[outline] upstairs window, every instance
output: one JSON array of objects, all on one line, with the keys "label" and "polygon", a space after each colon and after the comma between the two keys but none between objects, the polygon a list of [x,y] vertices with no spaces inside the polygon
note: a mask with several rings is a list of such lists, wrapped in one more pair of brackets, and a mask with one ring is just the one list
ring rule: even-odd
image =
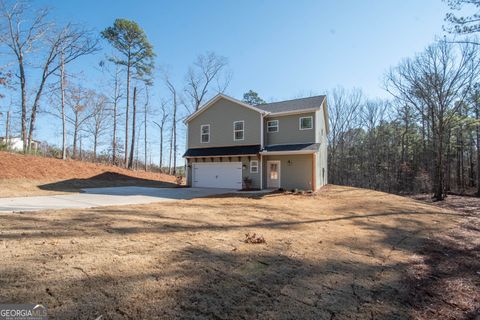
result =
[{"label": "upstairs window", "polygon": [[208,125],[201,125],[201,143],[209,143],[210,141],[210,125],[206,124]]},{"label": "upstairs window", "polygon": [[305,130],[312,129],[313,127],[313,117],[311,116],[307,117],[300,117],[299,122],[299,129],[301,130]]},{"label": "upstairs window", "polygon": [[267,132],[269,133],[278,132],[279,130],[279,121],[277,120],[272,120],[267,122]]},{"label": "upstairs window", "polygon": [[234,140],[236,141],[240,140],[244,140],[244,122],[243,120],[241,121],[235,121],[233,124],[233,128]]}]

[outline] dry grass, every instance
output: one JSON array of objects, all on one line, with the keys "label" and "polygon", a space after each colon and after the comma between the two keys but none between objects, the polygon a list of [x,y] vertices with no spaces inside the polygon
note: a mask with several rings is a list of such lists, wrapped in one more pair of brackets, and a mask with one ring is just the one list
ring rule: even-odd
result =
[{"label": "dry grass", "polygon": [[176,183],[176,178],[170,175],[140,171],[133,171],[113,166],[90,163],[72,160],[63,160],[4,152],[0,152],[0,197],[26,196],[60,194],[71,192],[79,192],[81,188],[124,186],[131,185],[155,187],[174,187]]},{"label": "dry grass", "polygon": [[[478,248],[478,218],[466,227],[464,217],[454,212],[405,198],[372,191],[345,187],[327,186],[316,196],[275,194],[256,199],[245,196],[217,197],[148,205],[77,210],[48,211],[33,213],[0,214],[0,301],[45,303],[53,319],[93,319],[101,315],[106,319],[196,318],[233,319],[247,318],[284,319],[418,318],[423,319],[473,318],[478,311],[480,286],[478,276],[480,256]],[[262,235],[267,243],[255,245],[243,242],[247,233]]]}]

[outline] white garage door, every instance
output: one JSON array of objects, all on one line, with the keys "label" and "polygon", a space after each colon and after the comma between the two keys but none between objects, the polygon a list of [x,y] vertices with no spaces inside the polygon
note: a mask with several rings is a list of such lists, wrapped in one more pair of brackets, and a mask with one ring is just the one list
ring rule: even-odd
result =
[{"label": "white garage door", "polygon": [[242,162],[214,162],[212,163],[193,163],[193,187],[223,188],[240,189],[242,188]]}]

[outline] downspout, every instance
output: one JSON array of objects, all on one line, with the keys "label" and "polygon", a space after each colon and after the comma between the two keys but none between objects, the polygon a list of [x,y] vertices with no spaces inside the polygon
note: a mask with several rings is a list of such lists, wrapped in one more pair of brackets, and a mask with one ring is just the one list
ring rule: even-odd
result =
[{"label": "downspout", "polygon": [[[261,121],[260,125],[261,135],[261,151],[263,151],[264,145],[264,113],[261,113],[261,118],[260,116]],[[261,153],[260,154],[260,190],[263,190],[263,157]]]}]

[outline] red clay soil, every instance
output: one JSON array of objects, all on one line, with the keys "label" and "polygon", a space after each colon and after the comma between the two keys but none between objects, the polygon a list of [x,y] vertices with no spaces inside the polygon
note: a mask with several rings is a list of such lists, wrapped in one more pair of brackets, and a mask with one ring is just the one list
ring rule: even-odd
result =
[{"label": "red clay soil", "polygon": [[109,165],[97,164],[73,160],[63,160],[52,158],[48,158],[4,152],[0,152],[0,179],[25,179],[44,180],[67,179],[85,179],[102,174],[102,176],[108,179],[108,173],[112,173],[112,177],[117,176],[114,174],[119,174],[136,178],[169,182],[175,183],[175,177],[165,174],[140,171],[133,171]]}]

